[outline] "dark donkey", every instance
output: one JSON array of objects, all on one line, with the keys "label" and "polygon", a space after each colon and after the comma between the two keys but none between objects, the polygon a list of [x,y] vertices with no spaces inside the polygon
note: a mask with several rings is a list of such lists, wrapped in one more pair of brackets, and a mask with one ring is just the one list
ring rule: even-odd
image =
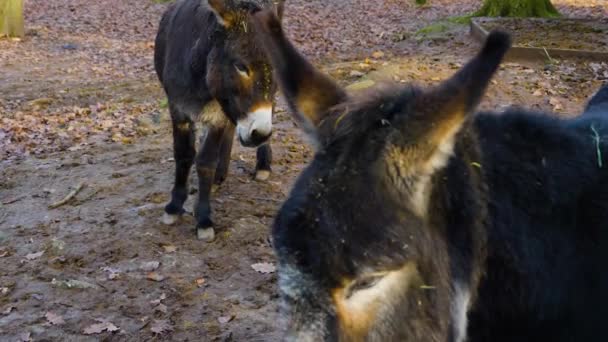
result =
[{"label": "dark donkey", "polygon": [[312,163],[304,170],[277,216],[272,232],[279,263],[279,287],[282,298],[283,317],[288,317],[287,341],[593,341],[608,339],[608,271],[608,153],[608,103],[600,101],[608,89],[603,90],[590,102],[589,111],[579,118],[567,120],[550,115],[513,110],[498,115],[494,113],[473,113],[510,44],[508,35],[493,31],[479,54],[450,79],[436,88],[422,89],[412,86],[383,89],[356,101],[304,59],[285,38],[279,21],[269,12],[256,13],[256,22],[276,73],[279,84],[297,118],[308,123],[306,129],[319,143]]},{"label": "dark donkey", "polygon": [[[270,174],[271,150],[267,141],[271,134],[275,87],[270,66],[264,54],[255,44],[255,37],[249,22],[251,14],[262,9],[273,8],[282,17],[283,1],[261,0],[179,0],[168,8],[161,20],[155,47],[155,69],[167,95],[173,126],[175,170],[175,180],[171,201],[165,208],[164,223],[173,224],[184,212],[183,205],[188,195],[187,182],[192,164],[196,159],[196,169],[199,181],[198,199],[194,212],[197,219],[197,232],[199,239],[212,240],[214,235],[209,199],[213,183],[220,184],[227,176],[235,128],[242,146],[257,147],[256,180],[266,180]],[[200,121],[206,131],[202,135],[198,155],[195,149],[195,121]]]}]

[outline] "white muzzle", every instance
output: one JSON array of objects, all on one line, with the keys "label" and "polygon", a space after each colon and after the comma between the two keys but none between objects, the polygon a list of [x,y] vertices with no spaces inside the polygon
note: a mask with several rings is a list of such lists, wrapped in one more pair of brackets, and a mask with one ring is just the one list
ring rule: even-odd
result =
[{"label": "white muzzle", "polygon": [[237,121],[237,134],[242,145],[248,147],[255,147],[265,142],[270,136],[272,132],[272,106],[260,107],[254,111],[247,114],[245,118]]}]

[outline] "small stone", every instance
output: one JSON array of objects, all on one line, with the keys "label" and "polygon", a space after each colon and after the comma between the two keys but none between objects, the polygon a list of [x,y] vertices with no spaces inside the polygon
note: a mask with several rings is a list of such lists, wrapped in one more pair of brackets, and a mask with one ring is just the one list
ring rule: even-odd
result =
[{"label": "small stone", "polygon": [[140,269],[146,272],[150,272],[156,270],[160,266],[160,262],[156,261],[152,261],[148,262],[144,262],[140,267]]},{"label": "small stone", "polygon": [[37,259],[43,255],[44,253],[44,251],[39,251],[41,252],[31,253],[28,254],[24,257],[28,260],[33,260]]},{"label": "small stone", "polygon": [[260,273],[267,274],[276,272],[276,267],[274,264],[270,263],[257,263],[250,266],[254,269],[254,270]]},{"label": "small stone", "polygon": [[203,240],[201,241],[209,242],[213,241],[215,237],[215,233],[213,228],[198,228],[197,231],[197,236],[198,240]]},{"label": "small stone", "polygon": [[218,318],[218,322],[221,324],[225,324],[233,320],[235,316],[233,315],[229,315],[231,316],[223,316]]}]

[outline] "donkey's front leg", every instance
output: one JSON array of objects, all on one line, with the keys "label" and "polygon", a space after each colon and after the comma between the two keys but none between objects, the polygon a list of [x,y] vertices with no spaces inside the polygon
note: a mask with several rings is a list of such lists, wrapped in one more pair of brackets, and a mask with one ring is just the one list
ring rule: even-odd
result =
[{"label": "donkey's front leg", "polygon": [[194,124],[187,115],[181,112],[175,107],[171,105],[170,109],[172,117],[173,129],[173,135],[174,145],[173,143],[175,166],[175,175],[174,186],[171,193],[171,200],[166,206],[162,222],[169,225],[173,225],[184,212],[183,205],[188,196],[187,186],[189,173],[195,157],[195,143],[194,145],[195,129]]},{"label": "donkey's front leg", "polygon": [[257,158],[255,179],[259,181],[265,181],[270,177],[271,169],[272,155],[272,151],[270,146],[270,142],[262,145],[257,148],[256,158]]},{"label": "donkey's front leg", "polygon": [[195,209],[195,215],[197,223],[197,235],[199,239],[207,241],[212,241],[214,237],[213,223],[210,217],[211,216],[210,199],[211,189],[215,179],[215,175],[223,136],[225,130],[225,126],[212,126],[210,125],[205,127],[205,131],[202,136],[199,151],[196,157],[196,168],[199,182],[198,195],[198,200]]},{"label": "donkey's front leg", "polygon": [[224,131],[221,144],[218,165],[216,170],[215,179],[215,185],[219,185],[223,183],[227,176],[231,159],[231,153],[234,139],[235,127],[231,122],[227,122]]}]

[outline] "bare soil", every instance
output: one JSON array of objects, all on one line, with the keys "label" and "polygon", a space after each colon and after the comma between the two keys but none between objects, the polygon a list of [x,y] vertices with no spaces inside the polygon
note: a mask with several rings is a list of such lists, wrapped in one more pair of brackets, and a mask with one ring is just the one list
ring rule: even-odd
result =
[{"label": "bare soil", "polygon": [[[276,274],[254,271],[252,264],[276,262],[268,239],[273,217],[297,176],[313,154],[280,100],[272,140],[274,155],[273,174],[268,182],[252,181],[255,153],[235,143],[228,179],[215,194],[212,202],[218,237],[211,243],[196,241],[192,218],[187,216],[175,227],[160,224],[164,204],[168,201],[173,175],[170,124],[162,92],[152,70],[153,40],[157,22],[166,5],[143,0],[128,2],[117,0],[26,1],[27,36],[22,42],[0,40],[0,283],[0,341],[137,341],[142,340],[279,341]],[[448,77],[480,47],[463,26],[423,40],[413,34],[417,30],[447,16],[463,14],[479,6],[479,1],[432,0],[427,8],[392,0],[289,0],[285,22],[288,32],[305,54],[344,85],[362,88],[385,82],[432,85]],[[608,64],[561,60],[553,65],[535,62],[503,64],[481,108],[501,110],[513,104],[573,116],[581,112],[586,100],[608,77]],[[557,0],[561,11],[584,17],[604,16],[607,6],[601,2],[589,7],[589,1]],[[80,182],[85,186],[67,203],[52,210],[48,206],[67,196]],[[185,207],[193,206],[191,197]]]},{"label": "bare soil", "polygon": [[608,52],[608,21],[589,21],[566,19],[502,18],[498,19],[492,18],[477,20],[487,32],[496,29],[502,29],[512,34],[515,46],[527,47],[578,50],[589,51]]}]

